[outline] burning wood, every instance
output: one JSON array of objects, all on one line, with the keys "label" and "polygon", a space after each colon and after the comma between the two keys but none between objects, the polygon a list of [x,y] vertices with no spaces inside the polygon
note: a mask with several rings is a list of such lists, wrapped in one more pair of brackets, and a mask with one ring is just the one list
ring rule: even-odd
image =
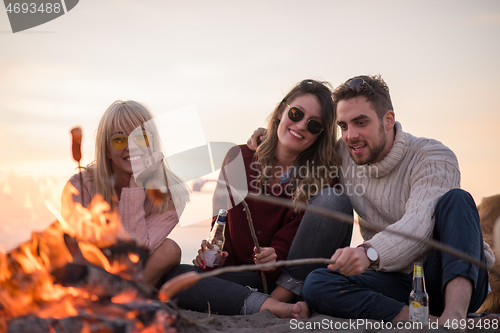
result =
[{"label": "burning wood", "polygon": [[[0,332],[140,332],[147,333],[176,331],[177,312],[156,300],[157,292],[150,286],[140,282],[148,254],[148,250],[139,246],[133,241],[129,240],[122,229],[116,209],[110,210],[110,206],[97,195],[88,208],[69,200],[64,200],[68,221],[61,219],[42,232],[33,232],[32,239],[6,254],[0,252]],[[62,196],[79,195],[74,187]]]}]

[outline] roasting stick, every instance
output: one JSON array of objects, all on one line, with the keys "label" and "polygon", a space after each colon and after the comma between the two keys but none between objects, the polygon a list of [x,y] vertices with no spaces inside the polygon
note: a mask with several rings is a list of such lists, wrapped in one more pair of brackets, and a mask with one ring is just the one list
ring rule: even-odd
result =
[{"label": "roasting stick", "polygon": [[83,179],[81,169],[81,165],[80,163],[82,155],[81,153],[82,131],[80,127],[76,127],[71,130],[72,140],[72,152],[73,158],[77,161],[78,165],[79,174],[81,190],[80,192],[81,196],[81,203],[84,208],[83,181]]},{"label": "roasting stick", "polygon": [[[248,193],[246,200],[255,200],[293,208],[297,208],[302,211],[307,210],[312,213],[327,217],[332,218],[344,223],[353,224],[352,216],[347,215],[337,211],[332,211],[327,209],[298,202],[292,202],[286,199],[271,196],[259,195],[252,193]],[[433,239],[420,238],[411,234],[391,229],[383,229],[370,225],[365,227],[367,227],[376,232],[384,231],[395,235],[428,245],[430,247],[449,254],[473,264],[484,270],[488,271],[488,267],[484,263],[468,254]],[[494,274],[500,277],[500,271],[492,267],[489,272]],[[230,187],[235,191],[235,188]]]},{"label": "roasting stick", "polygon": [[[308,258],[306,259],[286,260],[263,264],[232,266],[223,267],[209,272],[200,273],[193,271],[179,275],[166,282],[160,289],[158,296],[161,301],[167,301],[171,299],[179,292],[188,288],[204,278],[212,277],[229,272],[251,271],[286,266],[308,264],[331,264],[336,262],[334,260],[323,258]],[[268,196],[248,193],[247,198],[253,200],[275,204],[298,209],[303,211],[307,210],[312,213],[327,217],[332,218],[344,223],[353,224],[352,217],[343,213],[314,206],[310,206],[305,203],[297,202],[290,202],[289,200]],[[476,265],[481,269],[488,270],[486,264],[467,254],[454,248],[432,239],[424,239],[402,232],[390,229],[382,229],[372,226],[368,226],[373,230],[378,232],[383,231],[402,237],[426,244],[433,248],[452,255]],[[220,180],[216,181],[226,185],[241,198],[241,195],[229,184]],[[500,277],[500,271],[491,267],[490,272]]]},{"label": "roasting stick", "polygon": [[[228,183],[227,179],[227,175],[223,167],[221,171],[225,180],[226,181],[217,180],[218,183],[225,185],[230,196],[231,202],[234,206],[233,194],[240,200],[242,204],[243,204],[252,238],[258,254],[262,253],[261,252],[261,248],[258,241],[255,231],[251,214],[249,207],[247,203],[237,190]],[[265,271],[260,271],[262,281],[263,285],[263,290],[266,295],[268,293],[268,289]]]},{"label": "roasting stick", "polygon": [[[333,218],[344,223],[353,224],[352,217],[343,213],[326,209],[320,207],[307,205],[307,204],[298,202],[294,203],[287,201],[289,200],[274,197],[249,193],[246,199],[261,201],[289,207],[296,207],[303,211],[307,210],[312,213],[331,218]],[[377,232],[383,231],[389,233],[405,238],[428,245],[433,248],[452,255],[458,258],[469,262],[484,270],[488,271],[486,264],[463,252],[433,239],[425,239],[406,233],[391,229],[381,229],[370,225],[369,228]],[[500,271],[492,267],[489,272],[494,274],[500,277]]]},{"label": "roasting stick", "polygon": [[179,292],[190,287],[198,282],[202,279],[216,276],[222,274],[232,272],[252,271],[285,266],[309,264],[332,264],[336,262],[330,259],[322,258],[308,258],[304,259],[286,260],[268,263],[233,266],[226,266],[212,271],[200,273],[193,271],[179,275],[166,282],[160,289],[158,296],[161,301],[165,302],[171,299]]}]

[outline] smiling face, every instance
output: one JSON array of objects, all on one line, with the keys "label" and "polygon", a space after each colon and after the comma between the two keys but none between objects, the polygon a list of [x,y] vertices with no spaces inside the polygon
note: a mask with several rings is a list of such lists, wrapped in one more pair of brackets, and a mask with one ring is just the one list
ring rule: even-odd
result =
[{"label": "smiling face", "polygon": [[[297,156],[311,146],[319,136],[310,133],[307,128],[308,119],[314,119],[322,123],[321,112],[321,106],[316,96],[310,94],[306,94],[296,98],[290,102],[288,104],[279,118],[280,122],[277,130],[278,140],[277,150],[276,151],[277,155],[283,152]],[[295,107],[301,110],[305,115],[303,119],[297,122],[293,122],[288,116],[289,107]]]},{"label": "smiling face", "polygon": [[[111,161],[111,165],[113,173],[124,180],[130,179],[131,175],[136,171],[144,169],[144,160],[147,155],[149,149],[153,152],[153,143],[151,138],[149,142],[150,146],[146,147],[137,144],[133,137],[139,136],[136,139],[141,139],[142,130],[136,128],[131,124],[122,129],[112,129],[110,137],[107,144],[106,153],[107,158]],[[112,138],[119,139],[120,137],[123,139],[128,139],[127,145],[122,149],[118,150],[114,148],[109,140]]]},{"label": "smiling face", "polygon": [[343,140],[354,162],[359,165],[376,163],[380,161],[387,155],[391,148],[393,143],[394,137],[393,126],[394,128],[394,112],[389,110],[381,120],[366,97],[362,96],[358,96],[347,100],[340,100],[337,105],[337,122],[341,130]]}]

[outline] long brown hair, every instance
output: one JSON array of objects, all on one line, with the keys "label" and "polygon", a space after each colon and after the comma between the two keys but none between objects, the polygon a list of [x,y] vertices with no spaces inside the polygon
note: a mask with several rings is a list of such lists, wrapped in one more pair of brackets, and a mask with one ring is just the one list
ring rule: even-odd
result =
[{"label": "long brown hair", "polygon": [[[336,109],[332,99],[332,91],[329,83],[307,79],[300,82],[279,102],[268,119],[267,137],[258,148],[256,152],[257,159],[262,169],[274,166],[276,149],[279,140],[277,132],[281,116],[289,104],[298,97],[308,94],[314,95],[318,100],[321,106],[321,117],[324,128],[310,147],[299,154],[295,162],[295,170],[308,169],[305,175],[301,172],[291,173],[290,186],[294,186],[292,197],[293,201],[308,202],[320,189],[333,185],[336,169],[340,164],[340,158],[335,151],[337,139],[336,124]],[[265,173],[261,172],[256,184],[261,187],[265,184],[267,179]]]}]

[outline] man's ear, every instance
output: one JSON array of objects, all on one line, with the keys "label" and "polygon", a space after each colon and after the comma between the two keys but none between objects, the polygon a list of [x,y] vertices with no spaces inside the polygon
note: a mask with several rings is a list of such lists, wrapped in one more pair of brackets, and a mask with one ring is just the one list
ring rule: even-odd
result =
[{"label": "man's ear", "polygon": [[395,115],[394,111],[390,110],[388,110],[384,116],[383,118],[384,124],[385,129],[388,130],[392,129],[394,127],[395,121]]}]

